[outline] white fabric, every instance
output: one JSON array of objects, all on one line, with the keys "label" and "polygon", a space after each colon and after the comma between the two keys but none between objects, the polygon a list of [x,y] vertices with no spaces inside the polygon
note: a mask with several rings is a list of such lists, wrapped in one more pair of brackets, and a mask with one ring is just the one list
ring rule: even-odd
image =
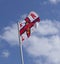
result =
[{"label": "white fabric", "polygon": [[[31,22],[38,18],[40,16],[36,15],[38,14],[33,11],[31,12],[30,13],[28,16],[28,17],[31,21]],[[36,17],[33,19],[31,15],[32,14],[34,14]]]}]

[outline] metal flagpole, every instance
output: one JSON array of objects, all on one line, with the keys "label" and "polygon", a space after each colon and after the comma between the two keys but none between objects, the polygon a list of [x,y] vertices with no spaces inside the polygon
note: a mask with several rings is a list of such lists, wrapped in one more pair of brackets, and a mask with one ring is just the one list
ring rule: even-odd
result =
[{"label": "metal flagpole", "polygon": [[19,44],[20,48],[21,58],[21,63],[24,64],[23,53],[22,47],[22,43],[20,39],[19,28],[19,21],[17,24],[18,28],[18,32]]}]

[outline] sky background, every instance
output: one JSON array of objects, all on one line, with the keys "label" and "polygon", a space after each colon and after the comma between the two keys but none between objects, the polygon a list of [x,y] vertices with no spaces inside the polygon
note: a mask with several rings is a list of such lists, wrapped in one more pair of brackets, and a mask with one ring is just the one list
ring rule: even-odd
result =
[{"label": "sky background", "polygon": [[20,49],[18,39],[17,21],[21,21],[22,20],[28,15],[30,11],[35,11],[39,16],[41,20],[39,24],[38,30],[37,28],[36,31],[33,33],[32,34],[30,38],[24,41],[23,46],[23,50],[24,60],[25,64],[60,64],[60,0],[0,0],[0,64],[21,64]]}]

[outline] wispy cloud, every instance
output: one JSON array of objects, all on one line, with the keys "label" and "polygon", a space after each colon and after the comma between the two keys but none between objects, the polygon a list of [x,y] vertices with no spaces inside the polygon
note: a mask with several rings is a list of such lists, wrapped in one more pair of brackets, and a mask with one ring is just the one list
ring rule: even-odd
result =
[{"label": "wispy cloud", "polygon": [[5,40],[11,45],[16,45],[17,44],[18,46],[18,29],[17,31],[18,27],[17,29],[17,24],[13,24],[10,26],[8,26],[4,28],[4,32],[3,32],[1,36],[0,34],[0,38],[1,38]]},{"label": "wispy cloud", "polygon": [[[41,21],[39,26],[34,35],[34,32],[32,35],[28,40],[29,41],[26,40],[23,44],[24,47],[29,54],[35,57],[37,57],[42,56],[40,55],[46,56],[49,58],[46,60],[50,61],[45,63],[47,64],[51,64],[51,62],[55,64],[60,64],[60,22],[58,21],[53,21],[46,19],[48,20],[43,20]],[[18,35],[17,24],[12,24],[12,26],[5,27],[4,30],[4,31],[0,37],[1,38],[5,40],[11,45],[17,45],[18,43]],[[36,64],[38,60],[39,62],[38,64],[41,63],[38,59],[36,62]]]},{"label": "wispy cloud", "polygon": [[57,34],[59,31],[57,27],[58,27],[57,23],[50,20],[43,20],[40,24],[39,29],[36,30],[42,35],[50,35]]},{"label": "wispy cloud", "polygon": [[3,51],[1,56],[5,58],[8,58],[10,55],[9,51],[5,50]]},{"label": "wispy cloud", "polygon": [[51,3],[56,4],[60,2],[60,0],[49,0]]}]

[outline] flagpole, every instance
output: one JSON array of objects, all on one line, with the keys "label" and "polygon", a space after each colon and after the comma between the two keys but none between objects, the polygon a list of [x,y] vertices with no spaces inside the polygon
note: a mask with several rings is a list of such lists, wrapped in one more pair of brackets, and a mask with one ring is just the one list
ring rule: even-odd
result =
[{"label": "flagpole", "polygon": [[22,47],[22,43],[20,39],[19,27],[19,22],[17,23],[18,29],[18,33],[19,43],[20,49],[21,59],[21,63],[24,64],[23,53]]}]

